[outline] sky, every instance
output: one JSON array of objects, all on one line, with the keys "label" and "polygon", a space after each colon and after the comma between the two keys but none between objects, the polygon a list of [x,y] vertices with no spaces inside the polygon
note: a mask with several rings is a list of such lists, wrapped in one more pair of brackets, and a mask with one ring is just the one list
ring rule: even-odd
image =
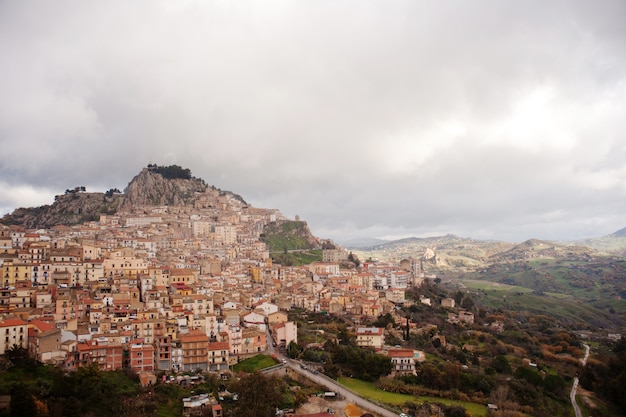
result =
[{"label": "sky", "polygon": [[50,204],[68,188],[85,185],[88,191],[122,190],[147,164],[180,165],[215,187],[235,192],[255,207],[279,209],[286,217],[306,220],[314,235],[339,242],[358,237],[392,238],[437,236],[449,233],[464,237],[520,242],[531,238],[568,241],[603,236],[626,227],[626,4],[621,0],[582,1],[486,0],[399,1],[341,0],[213,0],[63,1],[0,0],[0,217],[16,208]]}]

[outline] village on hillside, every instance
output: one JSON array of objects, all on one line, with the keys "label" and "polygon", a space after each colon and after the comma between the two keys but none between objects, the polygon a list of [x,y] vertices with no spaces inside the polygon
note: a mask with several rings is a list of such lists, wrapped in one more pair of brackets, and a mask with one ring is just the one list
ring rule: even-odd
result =
[{"label": "village on hillside", "polygon": [[[128,368],[151,381],[157,371],[203,371],[224,372],[241,360],[265,351],[271,346],[285,347],[297,340],[297,325],[285,313],[293,307],[354,318],[356,325],[363,318],[375,318],[405,303],[405,289],[420,284],[425,277],[418,261],[408,259],[398,263],[366,262],[361,268],[343,269],[338,266],[349,255],[343,248],[324,250],[324,262],[289,267],[273,264],[267,246],[259,238],[266,224],[284,218],[278,210],[253,208],[230,195],[211,189],[196,197],[194,206],[151,206],[133,207],[132,211],[102,216],[96,221],[76,226],[57,226],[43,230],[26,230],[16,226],[0,226],[0,269],[2,276],[0,295],[1,328],[5,336],[0,346],[0,355],[17,346],[28,350],[30,356],[42,362],[57,365],[68,371],[95,362],[102,371]],[[381,350],[384,344],[383,328],[357,327],[355,331],[359,345]],[[395,360],[407,369],[414,369],[413,353],[399,350]],[[471,313],[461,313],[458,320],[472,320]]]}]

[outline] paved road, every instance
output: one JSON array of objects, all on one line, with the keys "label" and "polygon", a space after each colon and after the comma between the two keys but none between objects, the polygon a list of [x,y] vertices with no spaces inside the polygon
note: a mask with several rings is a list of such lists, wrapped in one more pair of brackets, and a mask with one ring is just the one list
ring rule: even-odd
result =
[{"label": "paved road", "polygon": [[362,397],[339,384],[334,380],[320,373],[316,374],[309,370],[302,369],[299,362],[288,359],[287,358],[285,365],[289,367],[292,370],[304,376],[317,384],[327,387],[329,391],[333,391],[347,400],[346,401],[351,402],[363,409],[377,414],[382,417],[398,417],[398,414],[388,410]]},{"label": "paved road", "polygon": [[[577,389],[579,382],[579,378],[575,377],[572,389],[570,395],[570,397],[575,414],[576,417],[582,417],[582,413],[576,401],[576,395]],[[590,351],[590,347],[588,345],[584,344],[586,350],[584,358],[580,360],[582,361],[583,367],[586,366],[587,360],[589,356]]]}]

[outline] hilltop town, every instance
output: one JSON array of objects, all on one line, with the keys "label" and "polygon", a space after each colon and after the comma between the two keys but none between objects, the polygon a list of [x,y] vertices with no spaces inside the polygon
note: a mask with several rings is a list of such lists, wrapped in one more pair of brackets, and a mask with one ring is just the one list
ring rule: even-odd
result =
[{"label": "hilltop town", "polygon": [[[223,371],[244,358],[263,352],[275,345],[285,347],[297,339],[297,325],[285,313],[294,306],[315,312],[375,318],[403,303],[406,288],[420,285],[423,275],[417,261],[407,260],[401,263],[364,263],[360,269],[339,267],[351,255],[341,248],[323,249],[323,261],[301,266],[286,266],[272,263],[269,246],[260,239],[268,224],[287,220],[277,209],[253,208],[239,196],[206,186],[187,193],[184,199],[169,199],[173,204],[118,204],[121,209],[109,214],[100,214],[98,219],[74,225],[57,225],[36,230],[14,225],[0,225],[0,270],[2,274],[0,293],[0,326],[6,336],[0,345],[0,355],[17,346],[28,350],[31,357],[43,362],[57,365],[68,371],[95,362],[101,370],[128,368],[139,374],[160,371]],[[78,188],[65,193],[73,198],[85,189]],[[369,336],[364,343],[371,345],[373,338]],[[144,175],[155,175],[150,169]]]},{"label": "hilltop town", "polygon": [[[216,399],[227,386],[240,391],[248,379],[235,371],[240,365],[269,358],[266,368],[293,379],[304,372],[307,383],[350,384],[355,380],[374,382],[379,391],[401,395],[424,395],[456,401],[444,415],[501,415],[566,415],[571,404],[565,387],[578,384],[608,401],[618,405],[622,399],[612,391],[626,362],[616,362],[625,338],[611,329],[620,329],[624,260],[582,248],[532,240],[517,245],[475,242],[450,235],[435,239],[411,240],[390,249],[396,256],[383,260],[359,255],[313,235],[304,221],[286,218],[278,209],[255,208],[238,195],[209,185],[181,167],[150,165],[135,176],[123,192],[90,193],[82,186],[67,190],[50,206],[18,209],[0,221],[0,366],[18,373],[35,363],[65,376],[48,373],[46,384],[56,387],[54,393],[37,388],[41,381],[31,379],[28,390],[15,381],[0,390],[0,414],[7,411],[6,396],[12,404],[45,402],[41,415],[63,415],[75,402],[91,412],[107,393],[82,391],[80,379],[122,374],[135,376],[146,390],[124,397],[119,390],[116,395],[134,404],[135,415],[146,415],[176,398],[173,415],[200,414],[209,400],[212,415],[222,417],[222,411],[241,412],[245,407],[246,392],[236,404]],[[617,308],[605,312],[595,299],[585,303],[542,293],[549,290],[567,292],[566,284],[590,297],[611,295]],[[268,410],[307,402],[307,394],[297,394],[284,382],[281,395],[267,403]],[[207,376],[200,398],[192,388],[176,393],[159,389],[173,381],[178,384]],[[435,406],[407,401],[395,409],[417,416]],[[451,266],[467,272],[461,281],[431,274]],[[581,359],[590,353],[584,339],[594,341],[595,362],[581,369]],[[606,403],[587,407],[599,415],[616,415]],[[261,387],[276,381],[251,373]],[[607,284],[597,291],[597,275]],[[117,415],[117,408],[109,407],[106,415]],[[315,386],[303,390],[315,396]],[[493,283],[479,279],[491,275]]]}]

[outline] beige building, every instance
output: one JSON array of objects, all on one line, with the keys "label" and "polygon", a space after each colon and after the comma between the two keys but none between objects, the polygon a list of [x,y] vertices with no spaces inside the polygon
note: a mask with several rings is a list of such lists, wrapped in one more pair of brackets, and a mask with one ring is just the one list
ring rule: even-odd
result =
[{"label": "beige building", "polygon": [[295,322],[288,321],[288,322],[276,324],[273,328],[273,334],[276,342],[279,346],[283,346],[287,347],[291,342],[298,343],[297,334],[297,326]]},{"label": "beige building", "polygon": [[366,347],[376,349],[382,349],[384,342],[384,329],[375,327],[359,327],[357,330],[357,345],[361,347]]},{"label": "beige building", "polygon": [[209,371],[216,372],[228,369],[229,365],[229,342],[208,342],[208,363]]},{"label": "beige building", "polygon": [[18,318],[8,318],[0,322],[0,337],[2,337],[0,345],[0,355],[4,354],[15,346],[21,347],[28,350],[28,324],[24,321]]}]

